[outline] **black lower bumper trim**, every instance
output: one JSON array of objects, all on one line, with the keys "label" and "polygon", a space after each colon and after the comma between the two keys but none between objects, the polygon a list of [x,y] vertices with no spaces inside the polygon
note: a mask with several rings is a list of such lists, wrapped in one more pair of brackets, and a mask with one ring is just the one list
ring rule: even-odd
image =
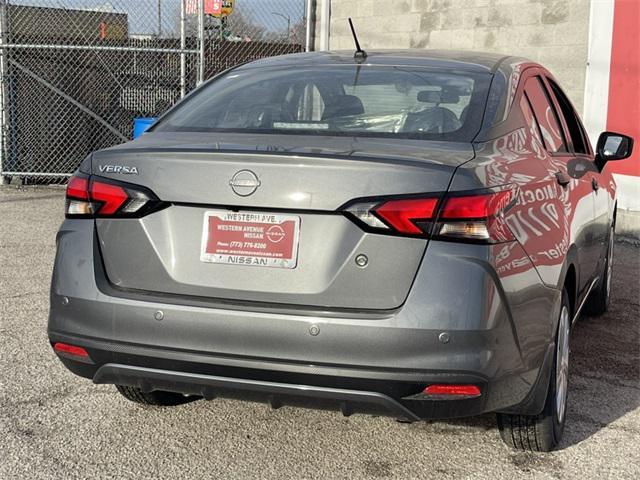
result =
[{"label": "black lower bumper trim", "polygon": [[395,400],[381,393],[364,391],[281,383],[179,372],[116,364],[106,364],[99,368],[93,379],[94,383],[100,384],[104,383],[134,386],[146,391],[160,390],[200,396],[210,399],[217,397],[230,397],[261,401],[279,405],[296,405],[305,406],[303,399],[313,402],[316,408],[318,402],[324,401],[327,407],[338,407],[345,415],[354,412],[384,413],[403,420],[416,421],[421,419]]}]

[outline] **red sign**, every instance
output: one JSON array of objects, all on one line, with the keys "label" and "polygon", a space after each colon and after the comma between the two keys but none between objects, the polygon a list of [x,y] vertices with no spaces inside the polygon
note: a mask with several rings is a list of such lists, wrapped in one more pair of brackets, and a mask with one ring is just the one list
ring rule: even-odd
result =
[{"label": "red sign", "polygon": [[295,268],[297,261],[298,242],[300,218],[296,216],[279,215],[268,213],[252,212],[209,211],[205,213],[202,242],[201,261],[205,262],[285,268]]},{"label": "red sign", "polygon": [[[221,15],[222,11],[223,4],[223,0],[204,0],[204,13],[208,15]],[[186,0],[185,6],[185,10],[186,14],[197,14],[199,10],[201,0]]]}]

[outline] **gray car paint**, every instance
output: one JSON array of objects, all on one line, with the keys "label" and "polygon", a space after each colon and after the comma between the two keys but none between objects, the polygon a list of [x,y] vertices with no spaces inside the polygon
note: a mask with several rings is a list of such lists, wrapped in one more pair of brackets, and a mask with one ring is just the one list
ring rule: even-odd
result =
[{"label": "gray car paint", "polygon": [[[471,372],[479,378],[492,378],[496,392],[491,409],[502,409],[521,402],[527,395],[539,372],[551,335],[552,319],[556,313],[559,291],[543,286],[533,268],[517,279],[505,278],[499,286],[485,247],[433,241],[407,300],[402,308],[382,316],[351,318],[348,314],[321,316],[312,310],[292,313],[286,308],[276,306],[254,312],[250,305],[239,311],[218,307],[172,305],[170,301],[159,302],[128,299],[103,293],[98,286],[94,264],[94,229],[91,221],[65,220],[57,239],[58,248],[54,268],[49,333],[52,337],[119,347],[125,351],[151,353],[155,349],[171,351],[170,358],[248,368],[271,369],[321,374],[420,381],[433,372]],[[444,344],[437,339],[443,331],[450,333],[451,342]],[[320,335],[309,335],[310,325],[319,325]],[[153,315],[161,309],[165,317],[159,322]]]},{"label": "gray car paint", "polygon": [[[97,219],[96,227],[108,277],[117,286],[136,290],[243,300],[344,308],[390,309],[402,305],[409,291],[427,244],[426,240],[368,234],[335,210],[356,198],[403,193],[442,192],[446,190],[456,166],[473,156],[471,145],[419,142],[386,149],[386,158],[378,153],[386,143],[368,139],[320,139],[293,137],[291,149],[298,153],[285,155],[269,146],[268,153],[244,153],[260,141],[270,140],[277,146],[291,136],[244,137],[245,144],[215,142],[221,135],[152,133],[143,141],[93,155],[92,173],[116,179],[123,175],[102,173],[103,167],[114,162],[136,167],[135,183],[151,188],[161,199],[177,203],[165,210],[138,220]],[[199,258],[203,215],[209,210],[220,205],[242,210],[261,209],[299,213],[301,224],[297,268],[291,270],[204,263]],[[239,197],[229,185],[230,178],[241,169],[251,169],[262,183],[253,196]],[[366,268],[358,268],[353,258],[365,253],[370,260]],[[348,158],[330,158],[342,151],[350,152]],[[313,156],[301,156],[302,152],[315,152]],[[201,143],[205,137],[212,143]]]},{"label": "gray car paint", "polygon": [[[546,383],[538,381],[553,345],[564,278],[571,269],[579,270],[580,239],[593,227],[595,213],[579,220],[568,214],[566,226],[547,234],[547,239],[570,242],[552,262],[543,262],[535,244],[517,236],[517,241],[488,246],[449,242],[394,238],[393,246],[377,242],[373,259],[393,258],[397,244],[404,254],[395,258],[404,268],[409,263],[417,270],[406,272],[386,265],[387,292],[376,278],[366,278],[373,294],[367,299],[332,288],[326,280],[348,261],[349,254],[375,236],[354,231],[341,216],[332,217],[337,235],[324,270],[309,284],[284,283],[277,289],[257,281],[231,293],[192,265],[183,273],[171,268],[162,229],[190,228],[190,215],[197,216],[206,205],[190,206],[188,212],[175,205],[123,228],[121,220],[66,220],[59,231],[52,285],[49,337],[105,350],[210,364],[354,378],[423,381],[440,376],[451,379],[474,378],[491,382],[485,410],[536,412],[522,407],[535,391],[546,392]],[[242,136],[220,139],[210,135],[150,134],[135,142],[94,154],[91,168],[116,160],[139,168],[141,175],[126,180],[150,187],[165,201],[251,208],[257,202],[266,207],[302,210],[301,216],[315,215],[311,228],[323,229],[330,213],[345,202],[360,196],[473,189],[501,185],[519,178],[521,191],[531,187],[518,175],[514,152],[522,163],[531,152],[530,141],[512,110],[520,76],[530,63],[516,59],[502,60],[496,56],[460,54],[454,62],[435,52],[429,61],[421,54],[401,52],[396,59],[390,54],[371,55],[368,62],[418,64],[428,61],[444,68],[472,68],[496,73],[476,159],[473,145],[363,139]],[[273,174],[263,172],[267,197],[235,198],[226,183],[236,168],[249,162],[257,167],[267,162]],[[346,55],[333,53],[261,61],[268,65],[318,61],[353,62]],[[300,208],[286,195],[301,190],[314,195]],[[343,284],[358,293],[356,272],[348,271]],[[201,285],[180,290],[193,273]],[[319,179],[303,174],[317,162]],[[604,194],[612,207],[615,184]],[[570,207],[575,199],[554,189]],[[169,167],[174,156],[180,155],[181,166]],[[538,180],[549,182],[554,172],[549,171]],[[516,149],[508,140],[514,138],[523,140]],[[317,335],[308,334],[312,324],[320,329]],[[315,246],[313,239],[305,239],[305,249]],[[125,287],[132,286],[145,290],[142,295]],[[154,317],[159,309],[164,313],[161,322]],[[600,215],[612,219],[611,208]],[[441,333],[447,333],[450,341],[440,341]],[[295,168],[284,174],[283,163]],[[140,270],[140,279],[127,261]],[[389,167],[393,156],[398,166]]]}]

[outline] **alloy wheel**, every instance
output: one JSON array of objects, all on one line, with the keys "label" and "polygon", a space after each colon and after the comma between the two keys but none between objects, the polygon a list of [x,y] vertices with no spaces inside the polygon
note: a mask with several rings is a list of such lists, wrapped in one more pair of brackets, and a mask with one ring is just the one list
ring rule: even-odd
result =
[{"label": "alloy wheel", "polygon": [[567,400],[569,363],[569,340],[570,318],[568,306],[563,306],[560,317],[560,322],[558,335],[556,356],[557,360],[556,371],[556,411],[558,422],[562,423],[565,413]]}]

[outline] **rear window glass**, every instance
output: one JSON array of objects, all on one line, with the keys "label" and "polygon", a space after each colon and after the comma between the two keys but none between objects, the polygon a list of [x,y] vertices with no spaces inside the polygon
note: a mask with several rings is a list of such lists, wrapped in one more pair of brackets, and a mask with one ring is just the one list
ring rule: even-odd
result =
[{"label": "rear window glass", "polygon": [[405,67],[351,66],[323,66],[294,68],[249,68],[233,71],[207,84],[169,113],[154,127],[154,131],[194,131],[363,136],[398,137],[437,140],[470,141],[479,131],[491,75]]}]

